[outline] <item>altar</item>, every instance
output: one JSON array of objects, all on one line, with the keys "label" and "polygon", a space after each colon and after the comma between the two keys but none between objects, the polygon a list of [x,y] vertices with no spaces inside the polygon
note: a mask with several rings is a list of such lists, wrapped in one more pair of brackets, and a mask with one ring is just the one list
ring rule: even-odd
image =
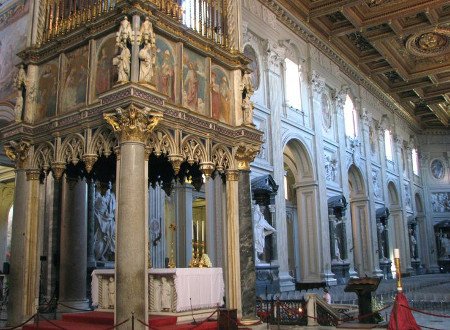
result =
[{"label": "altar", "polygon": [[[166,312],[177,313],[191,310],[214,309],[224,304],[224,285],[222,268],[168,268],[164,269],[148,269],[149,284],[148,286],[149,312]],[[115,269],[95,269],[92,274],[92,303],[98,310],[109,311],[113,311],[115,302]]]}]

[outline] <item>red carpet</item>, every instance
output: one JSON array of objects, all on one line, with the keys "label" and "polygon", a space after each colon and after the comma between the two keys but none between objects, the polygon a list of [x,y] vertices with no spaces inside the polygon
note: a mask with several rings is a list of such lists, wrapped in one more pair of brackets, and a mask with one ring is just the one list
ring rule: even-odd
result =
[{"label": "red carpet", "polygon": [[[42,320],[37,324],[28,324],[23,327],[24,330],[38,329],[43,330],[53,330],[62,328],[68,330],[103,330],[110,329],[114,323],[114,317],[113,313],[107,312],[88,312],[84,313],[72,313],[64,314],[61,320],[50,320],[48,321]],[[218,329],[217,321],[209,321],[197,324],[176,324],[177,320],[176,316],[165,316],[151,315],[149,320],[150,324],[150,329],[155,330],[188,330],[190,329],[201,330]],[[135,324],[137,324],[138,320],[135,320]]]}]

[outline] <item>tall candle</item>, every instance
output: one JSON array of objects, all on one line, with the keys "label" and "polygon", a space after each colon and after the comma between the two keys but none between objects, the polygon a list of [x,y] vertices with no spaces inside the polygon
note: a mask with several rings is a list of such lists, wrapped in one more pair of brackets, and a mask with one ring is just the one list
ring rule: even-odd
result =
[{"label": "tall candle", "polygon": [[206,221],[202,220],[202,241],[203,243],[205,239],[203,238],[205,238],[205,234],[204,229],[205,222]]},{"label": "tall candle", "polygon": [[394,249],[394,257],[395,259],[399,259],[400,258],[400,254],[399,249]]},{"label": "tall candle", "polygon": [[197,219],[196,224],[196,240],[198,243],[199,239],[199,222]]}]

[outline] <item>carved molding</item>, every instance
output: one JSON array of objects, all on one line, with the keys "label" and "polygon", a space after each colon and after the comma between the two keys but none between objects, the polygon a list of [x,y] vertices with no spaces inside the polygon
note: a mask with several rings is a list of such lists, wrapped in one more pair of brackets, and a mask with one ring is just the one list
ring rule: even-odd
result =
[{"label": "carved molding", "polygon": [[4,146],[5,152],[7,156],[10,160],[14,161],[17,169],[24,169],[29,158],[30,144],[30,143],[23,140],[19,142],[11,141]]},{"label": "carved molding", "polygon": [[258,153],[260,148],[255,146],[250,146],[242,144],[240,144],[237,148],[235,153],[235,157],[238,163],[237,166],[239,170],[250,170],[250,164],[254,159]]}]

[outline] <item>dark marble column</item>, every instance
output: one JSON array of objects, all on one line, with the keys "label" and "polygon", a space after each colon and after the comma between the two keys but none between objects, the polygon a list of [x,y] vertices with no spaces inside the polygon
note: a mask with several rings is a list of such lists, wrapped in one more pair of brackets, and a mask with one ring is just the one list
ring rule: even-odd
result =
[{"label": "dark marble column", "polygon": [[254,242],[253,237],[252,214],[250,175],[250,170],[239,170],[239,185],[238,189],[239,201],[239,234],[240,256],[241,279],[242,319],[254,318],[256,316],[255,312],[256,292],[256,280],[254,256]]},{"label": "dark marble column", "polygon": [[94,180],[90,179],[87,183],[88,184],[87,211],[87,266],[89,270],[95,268],[96,264],[94,250],[95,221],[94,216],[94,207],[95,189],[95,185]]},{"label": "dark marble column", "polygon": [[86,297],[86,280],[87,258],[87,186],[85,181],[81,179],[68,178],[63,183],[62,213],[61,230],[60,279],[60,290],[58,310],[66,312],[73,312],[75,308],[85,309],[89,306]]}]

